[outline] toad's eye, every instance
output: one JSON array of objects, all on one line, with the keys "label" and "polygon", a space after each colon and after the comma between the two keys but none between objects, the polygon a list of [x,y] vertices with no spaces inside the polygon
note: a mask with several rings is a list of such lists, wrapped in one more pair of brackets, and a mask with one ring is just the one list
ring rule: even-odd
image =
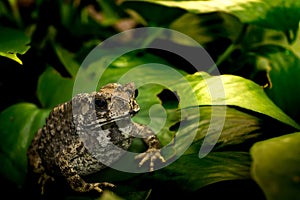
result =
[{"label": "toad's eye", "polygon": [[138,90],[136,89],[134,94],[135,98],[138,96]]},{"label": "toad's eye", "polygon": [[95,105],[98,107],[96,108],[105,109],[107,108],[107,102],[103,99],[95,99]]}]

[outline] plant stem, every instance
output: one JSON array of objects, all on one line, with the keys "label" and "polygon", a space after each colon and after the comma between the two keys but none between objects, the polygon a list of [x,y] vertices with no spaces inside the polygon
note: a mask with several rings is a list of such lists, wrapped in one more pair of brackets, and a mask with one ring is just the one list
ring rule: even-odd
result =
[{"label": "plant stem", "polygon": [[218,66],[226,60],[240,43],[241,43],[248,28],[248,26],[249,25],[245,24],[242,29],[239,35],[235,41],[220,55],[216,62],[213,66],[209,68],[207,72],[210,73],[214,71],[217,67]]}]

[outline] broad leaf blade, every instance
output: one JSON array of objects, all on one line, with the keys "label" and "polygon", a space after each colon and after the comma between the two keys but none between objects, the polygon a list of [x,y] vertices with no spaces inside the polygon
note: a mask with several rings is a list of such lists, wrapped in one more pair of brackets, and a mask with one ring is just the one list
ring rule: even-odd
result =
[{"label": "broad leaf blade", "polygon": [[183,9],[197,14],[201,13],[216,12],[224,12],[232,14],[239,18],[241,22],[246,23],[259,25],[265,28],[269,28],[279,30],[286,32],[292,32],[292,35],[288,34],[290,41],[294,40],[297,34],[298,26],[300,18],[300,1],[288,0],[248,0],[234,0],[230,1],[218,0],[213,0],[209,1],[150,1],[153,3],[164,5],[170,7],[175,7]]},{"label": "broad leaf blade", "polygon": [[49,110],[42,110],[38,108],[33,104],[27,103],[20,103],[12,106],[1,112],[0,117],[0,127],[1,155],[3,162],[0,169],[2,175],[7,176],[8,179],[20,184],[24,181],[26,171],[27,161],[27,154],[26,156],[27,149],[35,133],[45,122],[45,117],[49,114]]},{"label": "broad leaf blade", "polygon": [[264,192],[268,200],[294,199],[298,199],[300,195],[300,160],[299,156],[300,152],[300,132],[286,135],[256,143],[251,149],[251,154],[253,161],[251,168],[251,172],[254,179],[260,185]]},{"label": "broad leaf blade", "polygon": [[[247,79],[237,76],[232,75],[210,76],[206,73],[200,72],[193,75],[188,75],[187,79],[190,83],[198,99],[198,105],[231,105],[240,107],[269,116],[280,121],[298,129],[300,129],[299,125],[287,115],[270,100],[265,93],[262,87],[251,81]],[[187,89],[183,86],[180,88],[184,91]]]}]

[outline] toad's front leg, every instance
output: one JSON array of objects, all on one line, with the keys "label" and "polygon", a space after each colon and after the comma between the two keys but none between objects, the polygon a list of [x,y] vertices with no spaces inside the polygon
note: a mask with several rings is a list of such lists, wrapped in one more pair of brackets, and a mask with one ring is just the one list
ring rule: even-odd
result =
[{"label": "toad's front leg", "polygon": [[81,144],[76,146],[72,145],[73,146],[64,149],[57,154],[56,159],[56,163],[60,170],[62,175],[65,177],[70,186],[74,191],[81,192],[88,192],[94,190],[98,191],[99,193],[103,192],[102,188],[105,187],[116,187],[112,184],[107,182],[95,183],[89,183],[85,182],[76,170],[72,167],[71,160],[79,156],[81,156],[79,151],[78,153],[78,149],[84,149]]},{"label": "toad's front leg", "polygon": [[155,164],[153,164],[157,161],[164,162],[162,163],[166,162],[162,155],[161,154],[161,149],[160,151],[161,145],[161,144],[157,137],[151,129],[146,126],[137,124],[134,124],[135,130],[134,132],[135,136],[139,136],[143,138],[144,142],[147,144],[148,148],[148,150],[136,156],[135,159],[140,159],[139,165],[140,167],[146,163],[148,161],[149,161],[150,171],[154,171]]}]

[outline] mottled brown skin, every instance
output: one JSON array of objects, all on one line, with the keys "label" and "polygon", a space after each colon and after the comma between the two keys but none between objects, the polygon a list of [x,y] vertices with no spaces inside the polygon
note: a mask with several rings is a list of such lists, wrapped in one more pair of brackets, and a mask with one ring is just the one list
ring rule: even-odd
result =
[{"label": "mottled brown skin", "polygon": [[106,182],[98,183],[88,183],[83,180],[82,176],[97,172],[113,163],[122,156],[124,150],[128,149],[134,136],[142,137],[148,146],[148,150],[135,158],[140,159],[139,166],[149,161],[150,165],[150,171],[154,170],[154,161],[158,160],[165,162],[164,158],[160,155],[160,143],[156,136],[148,127],[132,122],[131,117],[139,111],[139,107],[135,99],[135,87],[133,83],[129,83],[123,86],[116,83],[112,83],[103,87],[97,92],[79,94],[73,97],[71,101],[59,105],[53,109],[46,120],[46,124],[37,132],[27,152],[30,170],[39,175],[39,183],[44,193],[44,185],[49,178],[53,180],[57,176],[63,176],[72,189],[78,192],[86,192],[95,190],[101,193],[103,187],[114,187],[114,185]]}]

